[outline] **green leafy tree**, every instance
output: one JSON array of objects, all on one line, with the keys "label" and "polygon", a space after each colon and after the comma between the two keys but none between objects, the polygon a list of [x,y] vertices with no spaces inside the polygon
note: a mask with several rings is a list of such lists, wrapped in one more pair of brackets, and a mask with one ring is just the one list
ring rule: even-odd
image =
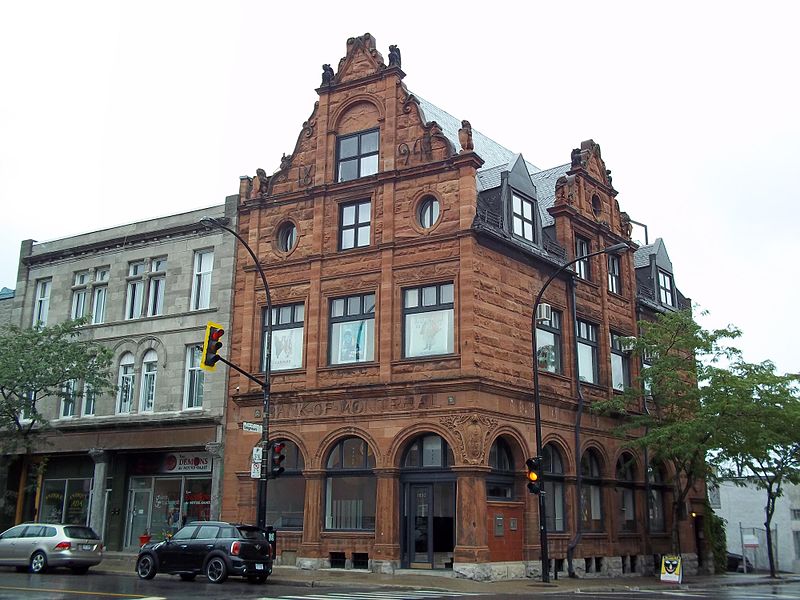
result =
[{"label": "green leafy tree", "polygon": [[[5,327],[0,334],[0,453],[6,459],[21,453],[24,457],[24,470],[27,466],[28,456],[43,432],[49,428],[46,406],[57,407],[59,401],[72,388],[71,400],[78,402],[81,394],[71,383],[83,381],[97,396],[114,388],[110,372],[112,352],[95,341],[82,339],[81,328],[86,319],[61,323],[50,327],[25,329],[14,326]],[[4,471],[6,465],[0,465]]]},{"label": "green leafy tree", "polygon": [[672,518],[672,552],[680,553],[679,525],[687,497],[694,487],[712,475],[706,457],[709,451],[719,446],[717,434],[736,421],[739,409],[737,399],[714,385],[723,369],[720,364],[738,360],[740,352],[728,343],[741,334],[735,327],[707,330],[696,323],[689,310],[661,313],[652,321],[640,321],[640,337],[631,339],[632,356],[645,357],[646,367],[642,371],[637,385],[606,401],[595,403],[592,410],[621,417],[621,424],[615,431],[633,446],[648,450],[651,462],[657,461],[671,466],[668,474],[673,491]]},{"label": "green leafy tree", "polygon": [[742,406],[741,419],[725,432],[720,440],[720,452],[713,454],[720,474],[731,478],[736,484],[744,486],[751,483],[766,493],[765,515],[766,543],[771,577],[776,577],[771,525],[777,499],[782,496],[785,482],[800,484],[800,392],[797,375],[780,375],[775,372],[775,365],[769,361],[756,364],[740,362],[733,364],[728,373],[721,373],[715,385],[724,386],[729,394],[739,396]]}]

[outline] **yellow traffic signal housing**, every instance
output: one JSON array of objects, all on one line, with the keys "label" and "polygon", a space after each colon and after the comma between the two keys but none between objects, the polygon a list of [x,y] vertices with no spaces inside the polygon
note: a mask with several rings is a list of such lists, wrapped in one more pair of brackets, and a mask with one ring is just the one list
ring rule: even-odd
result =
[{"label": "yellow traffic signal housing", "polygon": [[224,330],[221,325],[209,321],[207,324],[201,358],[200,367],[207,371],[215,371],[216,363],[220,360],[219,351],[223,345],[220,340],[224,334]]},{"label": "yellow traffic signal housing", "polygon": [[540,457],[534,457],[526,460],[527,473],[526,476],[528,480],[527,486],[530,493],[539,494],[541,493],[541,471],[542,461]]}]

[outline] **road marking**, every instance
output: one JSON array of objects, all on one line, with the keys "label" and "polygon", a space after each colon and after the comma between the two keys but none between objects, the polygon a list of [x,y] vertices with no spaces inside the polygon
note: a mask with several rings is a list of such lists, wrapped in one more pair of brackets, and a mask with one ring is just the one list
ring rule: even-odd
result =
[{"label": "road marking", "polygon": [[257,600],[348,600],[352,599],[361,600],[375,599],[386,600],[427,600],[439,598],[457,597],[464,596],[478,596],[483,594],[478,593],[447,591],[427,590],[411,590],[407,591],[395,591],[351,592],[332,592],[324,594],[302,595],[286,595],[274,597],[262,597]]},{"label": "road marking", "polygon": [[26,591],[31,592],[55,592],[65,594],[86,595],[91,596],[127,598],[141,600],[167,600],[166,598],[160,597],[147,597],[136,594],[128,594],[109,592],[98,592],[73,590],[42,588],[22,587],[0,586],[0,590]]}]

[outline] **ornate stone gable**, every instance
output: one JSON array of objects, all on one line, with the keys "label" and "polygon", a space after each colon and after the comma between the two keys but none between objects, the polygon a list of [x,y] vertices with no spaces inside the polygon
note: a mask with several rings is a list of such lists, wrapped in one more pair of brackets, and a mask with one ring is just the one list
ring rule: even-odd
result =
[{"label": "ornate stone gable", "polygon": [[341,59],[332,83],[345,83],[361,79],[378,72],[386,66],[382,56],[376,48],[375,39],[368,32],[360,36],[347,39],[347,52],[345,57]]}]

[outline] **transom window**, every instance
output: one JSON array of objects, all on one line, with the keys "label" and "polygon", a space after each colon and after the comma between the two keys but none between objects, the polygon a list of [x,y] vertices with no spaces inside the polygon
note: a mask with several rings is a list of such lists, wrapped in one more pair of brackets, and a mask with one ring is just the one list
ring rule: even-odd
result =
[{"label": "transom window", "polygon": [[[303,360],[304,312],[304,303],[296,303],[279,306],[272,308],[272,338],[270,371],[302,368]],[[265,325],[262,347],[262,370],[266,370],[266,327]]]},{"label": "transom window", "polygon": [[514,498],[514,463],[512,453],[508,443],[504,438],[498,438],[492,445],[489,455],[489,465],[493,471],[487,476],[486,485],[488,498],[498,500],[510,500]]},{"label": "transom window", "polygon": [[432,227],[438,221],[440,210],[439,202],[434,196],[426,196],[420,203],[418,211],[418,216],[419,222],[422,227],[427,229]]},{"label": "transom window", "polygon": [[598,357],[597,326],[582,320],[577,320],[577,327],[578,349],[578,362],[579,380],[590,383],[597,384],[599,380],[598,365]]},{"label": "transom window", "polygon": [[331,365],[361,362],[366,362],[374,360],[374,329],[375,293],[370,293],[334,299],[331,304],[329,361]]},{"label": "transom window", "polygon": [[337,173],[337,182],[343,182],[378,173],[379,135],[379,131],[375,129],[337,138],[337,158],[338,162]]},{"label": "transom window", "polygon": [[609,291],[617,294],[621,294],[621,262],[619,256],[608,254],[608,279]]},{"label": "transom window", "polygon": [[454,457],[452,451],[446,441],[440,436],[433,434],[429,434],[417,438],[410,444],[406,452],[403,462],[403,467],[407,469],[438,468],[444,468],[453,466],[454,462]]},{"label": "transom window", "polygon": [[562,373],[561,362],[561,312],[553,310],[549,321],[537,321],[537,361],[538,369],[554,373]]},{"label": "transom window", "polygon": [[672,276],[665,271],[659,270],[658,273],[658,278],[659,292],[661,304],[672,307],[675,307],[674,288]]},{"label": "transom window", "polygon": [[362,438],[352,437],[340,441],[329,454],[326,464],[327,475],[326,482],[325,528],[329,530],[374,530],[375,524],[377,486],[374,474],[375,460],[372,450]]},{"label": "transom window", "polygon": [[345,250],[360,247],[370,246],[370,237],[371,205],[370,201],[362,201],[358,202],[341,205],[340,250]]},{"label": "transom window", "polygon": [[521,237],[532,242],[534,241],[534,203],[526,198],[514,194],[512,195],[513,231],[514,235]]},{"label": "transom window", "polygon": [[612,331],[610,334],[611,342],[611,363],[612,385],[615,390],[622,391],[627,387],[630,387],[630,358],[627,350],[626,337]]},{"label": "transom window", "polygon": [[[587,281],[591,279],[590,266],[589,258],[582,258],[575,263],[575,267],[578,277]],[[590,244],[587,239],[580,237],[575,237],[575,258],[586,257],[590,252]]]},{"label": "transom window", "polygon": [[404,357],[415,357],[453,353],[454,337],[454,283],[446,283],[403,289],[404,337]]}]

